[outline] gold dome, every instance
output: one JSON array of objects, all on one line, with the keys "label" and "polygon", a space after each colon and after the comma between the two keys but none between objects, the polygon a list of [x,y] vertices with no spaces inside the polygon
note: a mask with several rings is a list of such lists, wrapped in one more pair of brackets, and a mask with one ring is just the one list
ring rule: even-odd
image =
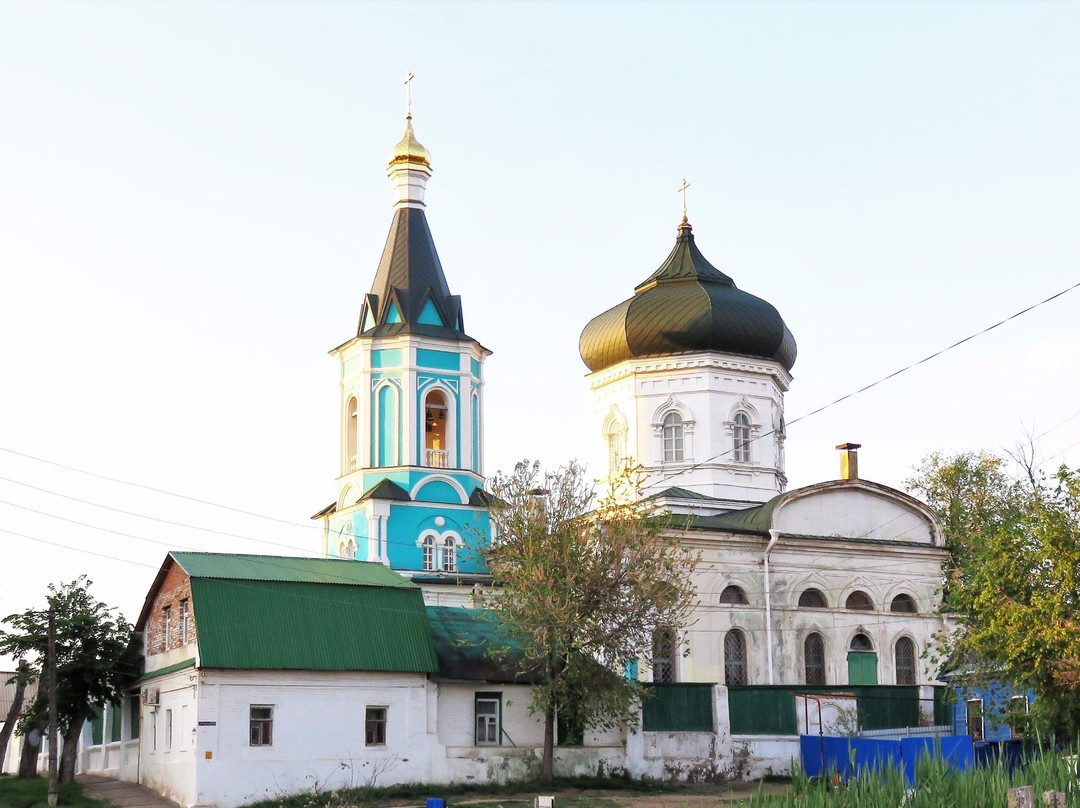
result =
[{"label": "gold dome", "polygon": [[395,146],[389,156],[389,165],[394,165],[400,163],[417,163],[430,168],[430,153],[416,138],[412,126],[410,115],[406,120],[406,127],[403,137]]}]

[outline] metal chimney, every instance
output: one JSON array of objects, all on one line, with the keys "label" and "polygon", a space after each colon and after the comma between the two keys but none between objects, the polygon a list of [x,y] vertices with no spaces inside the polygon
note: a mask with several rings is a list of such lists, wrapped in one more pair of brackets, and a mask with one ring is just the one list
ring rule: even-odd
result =
[{"label": "metal chimney", "polygon": [[858,461],[857,450],[861,448],[861,444],[848,442],[836,446],[835,448],[843,452],[841,456],[841,479],[847,480],[859,478],[858,469]]}]

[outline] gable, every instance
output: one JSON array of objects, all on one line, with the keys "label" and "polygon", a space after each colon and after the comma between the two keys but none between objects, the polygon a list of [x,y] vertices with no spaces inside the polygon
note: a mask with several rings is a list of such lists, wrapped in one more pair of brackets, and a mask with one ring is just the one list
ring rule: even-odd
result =
[{"label": "gable", "polygon": [[859,486],[846,485],[829,488],[814,487],[803,494],[781,502],[774,512],[772,526],[785,534],[912,542],[931,545],[935,543],[935,531],[933,523],[927,513],[898,492],[893,495]]}]

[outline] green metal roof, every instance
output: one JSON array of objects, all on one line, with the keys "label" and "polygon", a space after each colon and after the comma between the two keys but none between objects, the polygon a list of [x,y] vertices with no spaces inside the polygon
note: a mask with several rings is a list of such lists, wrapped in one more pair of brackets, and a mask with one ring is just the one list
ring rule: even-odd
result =
[{"label": "green metal roof", "polygon": [[762,535],[767,535],[772,523],[773,515],[776,505],[788,494],[780,494],[760,505],[744,509],[730,511],[719,515],[699,517],[691,517],[689,521],[689,529],[704,530],[719,530]]},{"label": "green metal roof", "polygon": [[359,586],[415,589],[415,586],[383,564],[340,559],[328,559],[254,555],[187,552],[171,552],[171,556],[192,579],[205,578],[276,582],[300,582],[312,584],[343,584]]},{"label": "green metal roof", "polygon": [[[441,678],[496,683],[532,683],[537,677],[527,664],[520,646],[505,631],[501,631],[485,612],[458,607],[443,607],[427,606],[426,610],[438,659],[438,672]],[[498,653],[492,653],[492,649],[498,649]]]},{"label": "green metal roof", "polygon": [[[439,670],[420,589],[386,569],[401,583],[395,586],[357,581],[348,584],[291,580],[229,579],[192,576],[191,587],[201,667],[215,668],[299,670],[378,671],[430,673]],[[349,561],[329,562],[335,568],[381,566]]]},{"label": "green metal roof", "polygon": [[140,683],[160,677],[184,669],[195,666],[196,659],[192,658],[187,660],[144,673],[135,682]]}]

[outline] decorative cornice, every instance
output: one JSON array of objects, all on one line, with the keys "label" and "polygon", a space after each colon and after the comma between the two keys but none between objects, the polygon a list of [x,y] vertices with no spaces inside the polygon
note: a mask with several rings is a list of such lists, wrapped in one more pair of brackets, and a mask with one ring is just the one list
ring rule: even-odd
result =
[{"label": "decorative cornice", "polygon": [[784,393],[788,390],[792,379],[792,375],[777,362],[716,353],[689,353],[663,356],[630,359],[606,369],[585,375],[592,389],[596,389],[628,377],[646,374],[669,374],[676,371],[684,372],[705,369],[714,369],[770,376]]}]

